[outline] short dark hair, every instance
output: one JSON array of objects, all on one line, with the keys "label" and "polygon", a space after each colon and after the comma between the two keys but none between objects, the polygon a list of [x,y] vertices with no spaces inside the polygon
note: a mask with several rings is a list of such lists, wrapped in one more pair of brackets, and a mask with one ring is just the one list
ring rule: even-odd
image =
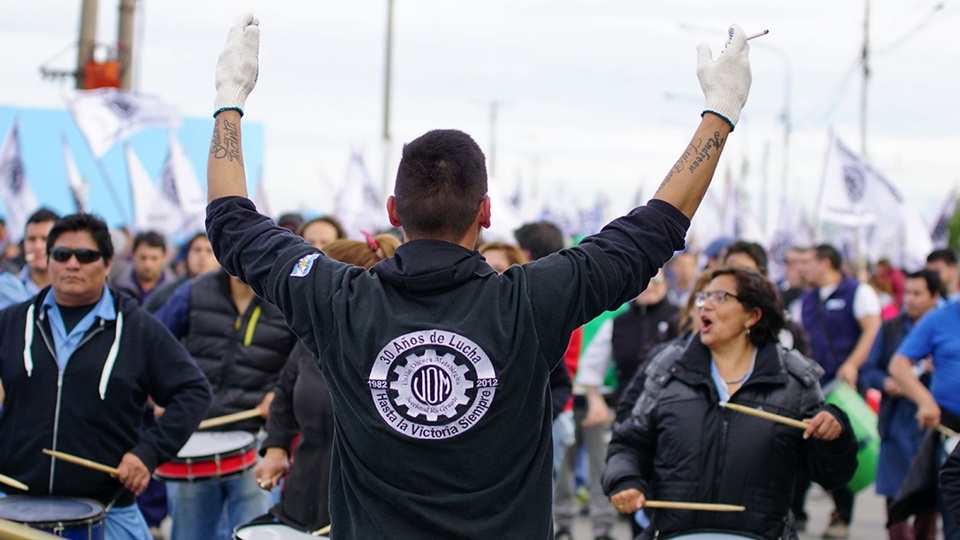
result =
[{"label": "short dark hair", "polygon": [[742,240],[738,240],[729,245],[726,249],[725,259],[732,254],[741,253],[749,257],[753,260],[761,274],[767,275],[768,271],[768,256],[766,251],[759,243]]},{"label": "short dark hair", "polygon": [[285,213],[279,216],[277,220],[277,224],[294,232],[300,231],[304,223],[304,218],[299,212],[290,212],[289,213]]},{"label": "short dark hair", "polygon": [[933,250],[926,258],[926,263],[941,262],[950,265],[956,266],[958,263],[958,258],[956,252],[948,248]]},{"label": "short dark hair", "polygon": [[536,260],[559,251],[564,248],[564,239],[563,234],[559,227],[550,221],[539,221],[524,224],[514,231],[514,235],[521,249],[529,252],[532,260]]},{"label": "short dark hair", "polygon": [[748,337],[755,346],[762,346],[770,342],[779,342],[779,332],[783,329],[785,322],[783,305],[775,286],[766,277],[755,271],[736,268],[722,268],[713,271],[711,280],[724,275],[731,275],[737,282],[737,295],[739,301],[747,310],[760,309],[761,313],[760,320],[751,328]]},{"label": "short dark hair", "polygon": [[344,239],[348,237],[340,221],[335,217],[327,215],[320,215],[302,224],[296,232],[298,235],[303,236],[304,231],[310,226],[317,223],[326,223],[332,226],[336,232],[336,239]]},{"label": "short dark hair", "polygon": [[487,174],[484,155],[478,144],[466,133],[456,130],[432,130],[404,145],[395,183],[395,211],[407,232],[414,236],[425,236],[438,239],[457,240],[466,232],[475,219],[480,204],[487,195]]},{"label": "short dark hair", "polygon": [[839,271],[842,267],[842,257],[840,253],[833,245],[827,244],[818,244],[814,249],[815,258],[819,260],[829,260],[832,268]]},{"label": "short dark hair", "polygon": [[49,208],[41,207],[30,215],[25,224],[32,224],[50,222],[55,222],[60,219],[60,216],[55,212]]},{"label": "short dark hair", "polygon": [[144,231],[138,233],[134,238],[131,252],[135,252],[142,244],[146,244],[148,247],[159,248],[165,253],[166,253],[167,248],[165,239],[163,235],[155,231]]},{"label": "short dark hair", "polygon": [[63,217],[56,221],[48,234],[46,249],[48,257],[54,246],[59,236],[67,232],[86,232],[90,234],[106,262],[111,261],[114,254],[114,249],[109,230],[104,221],[96,216],[88,213],[75,213]]},{"label": "short dark hair", "polygon": [[907,274],[906,279],[921,279],[925,281],[928,291],[934,296],[946,297],[947,293],[940,277],[939,273],[933,270],[925,269],[920,269],[922,270]]}]

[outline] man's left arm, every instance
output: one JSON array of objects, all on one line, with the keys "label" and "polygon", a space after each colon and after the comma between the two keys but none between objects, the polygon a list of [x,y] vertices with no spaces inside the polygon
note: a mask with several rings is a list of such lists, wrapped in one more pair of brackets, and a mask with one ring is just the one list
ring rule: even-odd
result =
[{"label": "man's left arm", "polygon": [[882,320],[880,316],[880,303],[877,294],[869,285],[860,284],[857,289],[854,300],[853,313],[856,318],[861,330],[861,334],[854,348],[837,371],[837,377],[848,382],[852,387],[856,388],[860,368],[865,364],[876,336],[882,324]]},{"label": "man's left arm", "polygon": [[146,364],[147,391],[157,405],[165,408],[164,414],[158,418],[155,424],[143,432],[139,442],[131,451],[151,471],[174,456],[196,429],[208,410],[212,395],[206,378],[184,347],[151,316],[144,312],[143,348],[138,353],[144,355]]}]

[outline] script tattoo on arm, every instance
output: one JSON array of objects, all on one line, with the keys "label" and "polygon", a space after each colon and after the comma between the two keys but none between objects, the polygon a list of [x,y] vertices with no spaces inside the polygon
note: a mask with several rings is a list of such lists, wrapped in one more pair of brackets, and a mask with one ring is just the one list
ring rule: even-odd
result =
[{"label": "script tattoo on arm", "polygon": [[242,166],[243,162],[240,149],[239,125],[235,122],[217,119],[216,126],[211,140],[210,153],[215,159],[226,159],[232,162],[236,162]]},{"label": "script tattoo on arm", "polygon": [[694,174],[701,164],[713,158],[719,151],[726,139],[718,132],[714,132],[713,136],[705,140],[698,139],[689,143],[682,154],[670,170],[660,185],[658,192],[666,186],[672,179],[674,175],[686,169],[688,173]]}]

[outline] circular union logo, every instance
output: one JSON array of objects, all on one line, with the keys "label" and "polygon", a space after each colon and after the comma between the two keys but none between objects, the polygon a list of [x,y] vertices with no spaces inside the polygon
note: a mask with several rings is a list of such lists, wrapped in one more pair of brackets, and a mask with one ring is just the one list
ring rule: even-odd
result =
[{"label": "circular union logo", "polygon": [[493,401],[498,384],[493,366],[485,352],[474,342],[456,333],[439,330],[425,330],[406,334],[393,339],[379,353],[371,370],[368,382],[375,407],[383,420],[395,430],[408,436],[420,439],[444,439],[456,436],[472,428],[483,418]]},{"label": "circular union logo", "polygon": [[844,168],[844,183],[849,197],[852,202],[858,202],[862,200],[865,191],[866,183],[863,173],[859,167],[848,166]]}]

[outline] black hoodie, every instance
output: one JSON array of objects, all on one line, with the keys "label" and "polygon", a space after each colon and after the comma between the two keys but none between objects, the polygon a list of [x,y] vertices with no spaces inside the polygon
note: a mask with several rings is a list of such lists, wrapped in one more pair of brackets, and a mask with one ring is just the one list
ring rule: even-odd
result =
[{"label": "black hoodie", "polygon": [[[85,336],[61,373],[54,355],[52,332],[41,307],[44,297],[51,292],[48,286],[33,299],[0,312],[0,327],[5,332],[0,348],[0,374],[6,393],[0,424],[0,472],[28,485],[30,495],[52,494],[96,499],[107,504],[120,494],[116,506],[132,505],[133,494],[123,490],[118,480],[106,474],[43,455],[44,447],[116,467],[125,453],[133,452],[151,472],[176,454],[202,419],[211,399],[207,381],[187,352],[163,326],[126,294],[113,293],[118,320],[106,321],[99,318]],[[147,396],[167,411],[147,430],[140,429]],[[14,488],[4,486],[3,491],[10,494],[20,493]]]},{"label": "black hoodie", "polygon": [[258,295],[277,306],[308,349],[317,355],[334,404],[336,426],[332,461],[330,506],[333,538],[551,538],[552,436],[547,383],[550,370],[559,363],[573,329],[636,296],[673,252],[682,248],[688,220],[670,205],[657,200],[614,222],[578,246],[511,269],[500,276],[474,251],[443,241],[415,240],[400,246],[395,255],[367,271],[328,259],[313,247],[259,214],[246,198],[231,197],[214,200],[208,208],[207,229],[215,254],[225,269],[252,286]]}]

